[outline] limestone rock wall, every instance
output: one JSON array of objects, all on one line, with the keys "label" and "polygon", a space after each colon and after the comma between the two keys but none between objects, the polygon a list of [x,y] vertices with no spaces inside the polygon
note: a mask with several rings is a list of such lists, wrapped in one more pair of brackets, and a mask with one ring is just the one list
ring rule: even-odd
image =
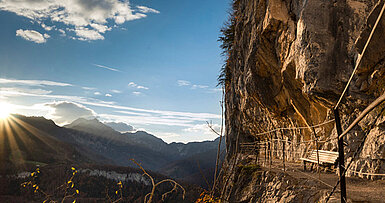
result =
[{"label": "limestone rock wall", "polygon": [[[348,80],[358,57],[362,50],[382,6],[374,0],[340,0],[336,1],[314,0],[234,0],[234,39],[227,63],[229,74],[225,87],[226,92],[225,99],[226,136],[229,161],[237,152],[237,143],[268,139],[266,136],[254,136],[255,134],[279,127],[311,126],[335,118],[331,110],[336,103]],[[340,108],[344,128],[346,128],[362,110],[385,90],[385,41],[383,37],[385,33],[385,18],[382,18],[360,66],[351,84]],[[385,174],[385,138],[384,115],[381,116],[369,133],[358,161],[354,162],[352,169],[364,172],[371,171]],[[347,157],[352,155],[365,135],[368,126],[372,123],[379,112],[374,111],[349,134],[345,141],[349,144],[346,148]],[[282,132],[288,139],[300,141],[312,139],[312,131],[306,129],[295,132]],[[332,122],[316,130],[319,137],[324,140],[337,134]],[[336,150],[336,141],[319,146],[323,149]],[[302,149],[315,147],[306,144]]]}]

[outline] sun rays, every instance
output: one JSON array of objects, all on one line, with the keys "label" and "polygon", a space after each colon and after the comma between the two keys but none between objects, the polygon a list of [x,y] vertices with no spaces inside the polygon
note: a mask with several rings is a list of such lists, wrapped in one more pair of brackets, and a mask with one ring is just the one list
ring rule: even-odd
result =
[{"label": "sun rays", "polygon": [[8,118],[13,111],[14,110],[12,105],[8,103],[2,102],[0,102],[0,120],[2,120]]},{"label": "sun rays", "polygon": [[34,162],[39,161],[43,158],[40,156],[44,154],[40,154],[41,150],[49,152],[55,151],[55,142],[49,139],[45,134],[45,133],[19,118],[17,115],[12,115],[8,114],[4,119],[0,119],[0,162],[11,164],[8,166],[3,166],[6,168],[14,166],[19,166],[23,167],[30,162]]}]

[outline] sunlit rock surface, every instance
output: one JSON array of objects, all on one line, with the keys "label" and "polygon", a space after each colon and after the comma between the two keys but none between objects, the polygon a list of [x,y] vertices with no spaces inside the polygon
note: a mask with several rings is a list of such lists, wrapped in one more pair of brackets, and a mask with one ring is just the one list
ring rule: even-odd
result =
[{"label": "sunlit rock surface", "polygon": [[[332,110],[344,88],[362,51],[382,6],[374,0],[347,0],[337,1],[311,0],[238,0],[234,2],[235,11],[235,26],[233,46],[229,54],[227,65],[230,73],[226,85],[226,133],[229,164],[236,151],[236,143],[248,142],[273,138],[280,138],[284,134],[284,139],[296,142],[315,139],[311,130],[283,131],[276,134],[254,137],[258,133],[281,127],[310,126],[334,119]],[[385,18],[382,17],[358,69],[339,108],[344,130],[353,121],[364,108],[385,91],[385,42],[383,37],[385,33]],[[382,105],[351,131],[345,139],[347,144],[345,153],[346,161],[354,154],[364,137],[368,134],[362,151],[352,165],[351,170],[369,173],[385,173],[385,161],[384,114],[380,116],[372,129],[368,129],[375,120],[382,107]],[[322,140],[337,136],[334,123],[331,123],[316,129],[317,136]],[[304,156],[307,151],[314,149],[314,143],[294,145],[296,151],[288,152],[287,157]],[[321,149],[337,151],[336,139],[320,145]]]}]

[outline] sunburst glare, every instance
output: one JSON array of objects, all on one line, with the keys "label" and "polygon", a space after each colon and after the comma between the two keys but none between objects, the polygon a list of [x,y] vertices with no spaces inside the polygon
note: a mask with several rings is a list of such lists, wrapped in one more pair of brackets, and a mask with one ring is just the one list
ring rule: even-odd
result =
[{"label": "sunburst glare", "polygon": [[8,118],[10,114],[11,114],[13,110],[13,106],[11,104],[3,102],[0,102],[0,119],[4,119]]}]

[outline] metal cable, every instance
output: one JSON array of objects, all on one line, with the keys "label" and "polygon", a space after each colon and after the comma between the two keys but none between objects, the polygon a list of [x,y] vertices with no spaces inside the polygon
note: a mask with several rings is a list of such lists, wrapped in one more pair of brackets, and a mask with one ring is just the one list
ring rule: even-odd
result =
[{"label": "metal cable", "polygon": [[[364,138],[360,144],[360,145],[355,152],[352,157],[352,158],[348,164],[346,168],[346,170],[344,170],[343,175],[345,175],[348,170],[353,162],[353,161],[361,151],[363,147],[366,140],[367,136],[372,128],[373,128],[379,118],[384,111],[385,109],[385,107],[383,107],[381,111],[377,116],[373,123],[372,124],[368,129],[364,136]],[[334,192],[340,181],[339,178],[333,189],[331,193],[330,193],[325,201],[325,203],[327,203],[329,200],[331,196]]]},{"label": "metal cable", "polygon": [[[359,55],[357,62],[353,71],[348,81],[348,82],[345,87],[337,103],[334,108],[335,109],[338,107],[348,88],[352,80],[352,79],[356,72],[361,62],[363,55],[364,55],[368,45],[371,39],[378,24],[382,16],[385,9],[385,2],[378,17],[375,23],[367,40],[363,49],[362,54]],[[378,1],[380,2],[382,0]]]},{"label": "metal cable", "polygon": [[334,121],[334,119],[321,123],[316,125],[310,126],[292,127],[294,128],[277,128],[269,131],[256,134],[253,136],[257,136],[266,134],[274,132],[281,130],[289,130],[306,129],[318,127],[325,125]]}]

